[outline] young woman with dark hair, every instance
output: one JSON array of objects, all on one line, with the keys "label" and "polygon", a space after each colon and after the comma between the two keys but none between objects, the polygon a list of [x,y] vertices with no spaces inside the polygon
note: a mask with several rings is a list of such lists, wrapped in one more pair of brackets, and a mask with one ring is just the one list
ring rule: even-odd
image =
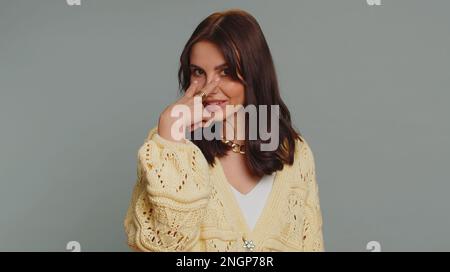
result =
[{"label": "young woman with dark hair", "polygon": [[[261,28],[253,16],[243,10],[234,9],[211,14],[199,24],[187,42],[181,55],[178,75],[182,98],[166,107],[160,115],[158,125],[153,127],[138,152],[137,180],[124,223],[130,247],[139,251],[323,251],[322,219],[313,153],[302,135],[293,128],[289,111],[280,95],[275,69],[271,54]],[[203,135],[206,130],[220,136],[210,139],[204,137],[196,138],[196,134]],[[265,149],[269,141],[277,143],[275,147],[269,150]],[[270,139],[262,135],[265,130],[270,131]],[[256,111],[247,110],[250,106],[256,107]],[[267,109],[264,117],[260,108]],[[192,140],[185,139],[187,132]],[[184,114],[180,119],[179,112]]]}]

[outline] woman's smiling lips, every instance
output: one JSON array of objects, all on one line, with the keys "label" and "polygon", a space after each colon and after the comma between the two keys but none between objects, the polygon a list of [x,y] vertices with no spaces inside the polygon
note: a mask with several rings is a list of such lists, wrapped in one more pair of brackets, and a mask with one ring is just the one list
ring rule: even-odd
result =
[{"label": "woman's smiling lips", "polygon": [[228,100],[206,100],[208,101],[204,101],[204,105],[206,109],[210,112],[214,112],[219,110],[220,109],[224,110],[223,109],[228,102]]}]

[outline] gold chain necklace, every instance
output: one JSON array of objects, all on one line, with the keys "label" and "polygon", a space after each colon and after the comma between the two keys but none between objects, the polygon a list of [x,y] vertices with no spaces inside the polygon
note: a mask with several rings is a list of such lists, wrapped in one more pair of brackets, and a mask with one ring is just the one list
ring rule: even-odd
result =
[{"label": "gold chain necklace", "polygon": [[242,144],[243,145],[235,143],[233,141],[224,139],[223,135],[221,141],[231,147],[233,152],[243,154],[245,154],[244,147],[246,145]]}]

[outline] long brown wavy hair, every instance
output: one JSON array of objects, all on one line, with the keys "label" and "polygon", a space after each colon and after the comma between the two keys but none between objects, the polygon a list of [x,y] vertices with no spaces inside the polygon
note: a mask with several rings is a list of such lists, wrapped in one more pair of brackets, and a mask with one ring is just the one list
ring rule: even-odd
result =
[{"label": "long brown wavy hair", "polygon": [[[221,12],[215,12],[203,20],[196,28],[186,44],[180,57],[180,67],[178,73],[179,86],[181,94],[189,87],[191,78],[190,59],[191,50],[194,44],[200,41],[209,41],[216,45],[222,52],[229,68],[229,75],[232,79],[240,82],[244,85],[245,93],[244,106],[249,105],[267,105],[269,117],[271,105],[279,105],[279,144],[277,149],[273,151],[261,151],[260,144],[267,142],[260,139],[259,132],[256,140],[249,140],[249,132],[248,115],[245,116],[245,149],[246,163],[254,175],[261,176],[265,174],[271,174],[275,171],[283,169],[285,163],[292,165],[294,161],[295,139],[302,141],[301,134],[294,129],[291,120],[290,112],[280,96],[278,83],[272,57],[264,35],[258,23],[254,17],[245,11],[237,9],[232,9]],[[223,157],[231,147],[218,140],[195,140],[191,131],[192,142],[197,145],[210,165],[214,166],[215,157]],[[271,131],[270,117],[268,118],[267,129]],[[215,132],[215,123],[210,131]],[[257,127],[259,127],[259,117]]]}]

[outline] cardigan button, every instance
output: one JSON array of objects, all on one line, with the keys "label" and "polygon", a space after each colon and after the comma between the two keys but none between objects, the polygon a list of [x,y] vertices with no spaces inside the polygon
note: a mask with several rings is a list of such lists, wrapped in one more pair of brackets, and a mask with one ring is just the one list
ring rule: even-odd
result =
[{"label": "cardigan button", "polygon": [[244,243],[243,247],[250,251],[254,251],[252,250],[256,247],[255,246],[252,240],[245,240],[244,238]]}]

